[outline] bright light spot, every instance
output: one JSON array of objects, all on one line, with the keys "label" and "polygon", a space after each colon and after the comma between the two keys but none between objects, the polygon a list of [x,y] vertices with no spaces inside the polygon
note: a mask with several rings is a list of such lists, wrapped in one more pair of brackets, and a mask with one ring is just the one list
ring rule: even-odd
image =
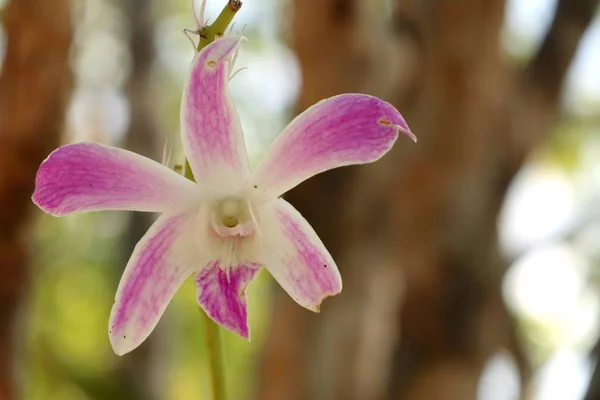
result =
[{"label": "bright light spot", "polygon": [[513,56],[521,57],[530,55],[539,45],[552,20],[556,6],[558,0],[508,0],[506,4],[505,11],[504,33],[502,43],[506,51]]},{"label": "bright light spot", "polygon": [[523,314],[548,328],[544,339],[552,344],[589,345],[597,331],[598,319],[598,304],[594,295],[586,284],[586,269],[583,261],[567,246],[553,246],[532,251],[519,259],[509,270],[505,278],[503,289],[505,299],[510,307],[519,314]]},{"label": "bright light spot", "polygon": [[579,45],[579,49],[568,73],[564,98],[565,105],[572,111],[581,115],[594,115],[600,107],[600,74],[597,73],[600,71],[600,19],[596,19],[584,35]]},{"label": "bright light spot", "polygon": [[248,153],[252,163],[259,159],[272,139],[282,130],[289,121],[287,117],[287,111],[292,107],[300,89],[300,71],[295,57],[289,49],[276,41],[268,40],[263,40],[260,47],[242,46],[236,65],[236,69],[243,67],[248,68],[239,72],[230,82],[230,89],[243,125]]},{"label": "bright light spot", "polygon": [[547,240],[558,234],[571,222],[575,209],[575,196],[572,184],[564,172],[557,168],[546,167],[539,165],[530,165],[522,170],[515,178],[507,194],[506,200],[499,220],[500,242],[502,250],[512,258],[534,245]]},{"label": "bright light spot", "polygon": [[[160,20],[154,32],[154,41],[156,48],[156,55],[161,66],[171,73],[174,78],[178,79],[182,85],[188,72],[195,53],[194,48],[182,31],[182,27],[188,26],[193,29],[194,27],[191,21],[192,15],[190,13],[168,16]],[[198,36],[190,35],[194,40],[198,43]],[[186,22],[188,17],[190,18],[190,23]]]},{"label": "bright light spot", "polygon": [[588,384],[591,373],[591,365],[585,354],[580,354],[568,349],[559,349],[553,356],[542,368],[534,380],[534,387],[538,390],[534,390],[533,400],[573,400],[582,399]]},{"label": "bright light spot", "polygon": [[534,250],[518,260],[509,271],[505,280],[505,294],[511,306],[525,312],[530,316],[541,320],[564,319],[576,305],[583,281],[577,269],[575,256],[566,247],[552,247],[539,250]]},{"label": "bright light spot", "polygon": [[477,393],[477,400],[517,400],[520,396],[521,386],[518,368],[513,356],[509,353],[505,351],[499,351],[486,362],[481,378],[479,382]]},{"label": "bright light spot", "polygon": [[231,80],[230,85],[233,96],[239,99],[240,103],[247,102],[256,102],[255,107],[266,113],[283,113],[292,105],[298,94],[300,87],[300,72],[295,57],[288,48],[275,42],[271,42],[262,46],[254,52],[242,50],[236,63],[236,69],[242,67],[248,68],[240,71],[238,75]]},{"label": "bright light spot", "polygon": [[85,40],[85,45],[80,46],[76,53],[74,70],[77,75],[78,79],[86,84],[95,85],[99,87],[104,86],[121,87],[128,78],[130,73],[131,59],[126,43],[121,40],[121,38],[113,34],[100,31],[96,31],[87,35]]},{"label": "bright light spot", "polygon": [[113,144],[117,143],[122,139],[125,134],[130,122],[130,116],[129,103],[122,92],[114,89],[94,90],[81,88],[73,95],[68,113],[68,124],[69,132],[72,134],[71,141],[77,141],[90,140]]},{"label": "bright light spot", "polygon": [[[506,2],[504,28],[502,38],[502,44],[506,52],[516,58],[529,58],[539,47],[552,21],[556,8],[557,0],[510,0]],[[600,21],[598,17],[590,26],[580,42],[579,48],[568,74],[565,86],[564,102],[568,109],[579,114],[588,115],[593,114],[600,105],[600,76],[597,72],[600,68]]]}]

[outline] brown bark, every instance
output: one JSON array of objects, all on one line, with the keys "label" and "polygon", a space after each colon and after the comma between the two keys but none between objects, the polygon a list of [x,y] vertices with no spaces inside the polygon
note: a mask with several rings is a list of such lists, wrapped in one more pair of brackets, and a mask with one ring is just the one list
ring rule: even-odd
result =
[{"label": "brown bark", "polygon": [[[390,266],[386,236],[389,206],[386,195],[392,164],[384,160],[379,163],[360,168],[346,168],[332,171],[309,180],[286,196],[312,224],[342,270],[344,285],[343,295],[325,301],[320,315],[315,315],[301,308],[278,289],[270,333],[264,353],[262,380],[257,397],[262,400],[361,398],[363,392],[380,389],[385,385],[375,381],[384,375],[380,363],[383,355],[368,349],[372,340],[389,344],[394,335],[386,330],[375,329],[371,332],[362,332],[365,318],[374,317],[373,324],[379,324],[382,318],[393,317],[394,309],[381,310],[378,303],[387,296],[396,297],[393,282],[400,278]],[[343,92],[367,92],[389,98],[391,94],[391,82],[400,81],[400,72],[413,67],[400,64],[394,51],[389,51],[391,43],[380,42],[377,35],[365,34],[381,25],[375,8],[366,1],[299,0],[294,3],[294,45],[303,71],[303,85],[297,107],[301,111],[323,98]],[[365,376],[356,376],[362,364],[369,365]],[[399,151],[410,144],[406,141],[398,146]],[[384,290],[377,287],[380,282],[388,283]],[[392,64],[396,69],[387,69]]]},{"label": "brown bark", "polygon": [[13,370],[15,347],[15,322],[20,303],[26,290],[28,257],[27,252],[27,226],[32,208],[30,199],[38,166],[49,153],[58,145],[71,85],[71,76],[68,57],[72,34],[69,1],[13,0],[6,7],[3,13],[3,21],[8,41],[4,63],[0,78],[0,272],[1,276],[0,283],[0,398],[9,399],[15,396],[15,381]]},{"label": "brown bark", "polygon": [[297,0],[295,4],[294,43],[304,76],[298,111],[323,98],[341,92],[365,91],[392,101],[402,111],[419,140],[417,147],[401,139],[391,154],[375,165],[327,172],[305,183],[286,196],[313,225],[340,265],[344,282],[344,293],[326,302],[322,316],[309,315],[278,291],[272,329],[265,352],[259,399],[474,399],[483,363],[501,347],[515,354],[525,381],[529,371],[499,289],[505,266],[497,251],[496,220],[508,185],[530,151],[545,137],[557,113],[557,103],[564,76],[597,2],[589,0],[559,0],[555,21],[537,55],[524,70],[516,70],[504,62],[498,43],[504,8],[504,0],[396,1],[391,27],[380,1]]},{"label": "brown bark", "polygon": [[[155,112],[152,107],[156,100],[156,96],[153,92],[153,84],[152,69],[155,58],[153,35],[154,24],[152,20],[152,2],[145,0],[127,0],[122,4],[130,26],[131,36],[129,41],[132,58],[131,74],[126,89],[130,104],[131,120],[125,147],[137,153],[159,161],[161,145],[156,130]],[[147,230],[154,219],[154,215],[147,213],[133,213],[130,224],[125,252],[128,257],[135,245]]]}]

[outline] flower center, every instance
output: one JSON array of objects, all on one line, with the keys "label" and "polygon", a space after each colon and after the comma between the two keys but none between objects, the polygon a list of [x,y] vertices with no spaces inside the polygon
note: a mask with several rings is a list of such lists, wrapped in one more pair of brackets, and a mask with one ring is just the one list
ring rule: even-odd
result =
[{"label": "flower center", "polygon": [[223,216],[222,222],[225,227],[232,228],[238,225],[239,224],[239,220],[236,216],[230,215],[227,215]]},{"label": "flower center", "polygon": [[230,198],[216,202],[214,205],[212,219],[212,228],[220,237],[241,236],[247,236],[253,233],[256,229],[256,222],[250,204],[246,199]]},{"label": "flower center", "polygon": [[233,228],[237,226],[240,222],[238,216],[242,210],[240,203],[242,201],[235,199],[229,199],[222,201],[220,206],[221,210],[221,214],[222,223],[225,227],[229,228]]}]

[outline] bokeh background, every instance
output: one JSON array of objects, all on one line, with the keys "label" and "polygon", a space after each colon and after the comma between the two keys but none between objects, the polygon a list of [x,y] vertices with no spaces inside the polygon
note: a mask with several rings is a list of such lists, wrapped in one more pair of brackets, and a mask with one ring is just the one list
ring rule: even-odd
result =
[{"label": "bokeh background", "polygon": [[[270,142],[294,115],[320,99],[343,92],[370,92],[398,106],[420,141],[416,146],[404,137],[380,163],[328,172],[306,182],[286,196],[312,223],[338,262],[344,279],[344,293],[324,303],[322,313],[316,316],[293,303],[264,270],[249,290],[251,343],[225,332],[228,392],[231,399],[290,400],[308,399],[513,400],[600,400],[600,371],[595,367],[600,351],[600,37],[598,0],[246,0],[232,30],[247,36],[230,87],[240,113],[252,162],[258,161]],[[107,322],[118,280],[131,250],[155,216],[111,211],[55,219],[37,211],[29,201],[38,164],[59,144],[87,139],[124,147],[172,165],[181,161],[178,127],[181,88],[194,50],[180,30],[194,27],[188,0],[0,0],[0,399],[211,399],[202,325],[191,281],[182,288],[148,341],[128,356],[114,356],[107,337]],[[214,19],[226,1],[208,0],[207,17]]]}]

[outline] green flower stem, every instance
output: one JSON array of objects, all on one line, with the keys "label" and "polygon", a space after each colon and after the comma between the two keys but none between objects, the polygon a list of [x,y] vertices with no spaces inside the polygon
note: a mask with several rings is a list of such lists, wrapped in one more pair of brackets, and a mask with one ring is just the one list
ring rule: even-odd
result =
[{"label": "green flower stem", "polygon": [[[225,381],[223,354],[223,350],[221,336],[221,328],[200,308],[199,310],[202,316],[205,328],[206,348],[209,360],[211,375],[211,384],[213,396],[213,400],[226,400]],[[186,158],[185,169],[185,177],[195,182],[194,176],[188,161]]]},{"label": "green flower stem", "polygon": [[[211,375],[211,384],[213,396],[213,400],[226,400],[223,352],[220,327],[200,308],[199,310],[202,316],[205,328],[206,348],[209,360]],[[195,182],[193,173],[187,159],[185,165],[185,177]]]},{"label": "green flower stem", "polygon": [[[211,378],[213,397],[214,400],[226,400],[223,352],[220,327],[200,308],[205,327],[206,342],[211,372]],[[199,33],[200,39],[197,50],[200,51],[209,44],[223,35],[242,5],[241,0],[229,0],[213,24],[202,28]],[[195,179],[192,171],[187,159],[185,160],[185,177],[195,182]]]},{"label": "green flower stem", "polygon": [[201,309],[200,309],[205,325],[206,342],[211,372],[211,383],[214,400],[226,400],[225,381],[224,368],[223,353],[220,327]]},{"label": "green flower stem", "polygon": [[195,178],[191,169],[191,167],[188,160],[186,158],[185,162],[184,171],[184,176],[190,180],[194,182],[195,182]]},{"label": "green flower stem", "polygon": [[217,38],[223,36],[237,12],[241,9],[242,3],[240,0],[229,0],[213,24],[207,26],[202,28],[199,33],[200,37],[199,43],[197,48],[198,52]]}]

